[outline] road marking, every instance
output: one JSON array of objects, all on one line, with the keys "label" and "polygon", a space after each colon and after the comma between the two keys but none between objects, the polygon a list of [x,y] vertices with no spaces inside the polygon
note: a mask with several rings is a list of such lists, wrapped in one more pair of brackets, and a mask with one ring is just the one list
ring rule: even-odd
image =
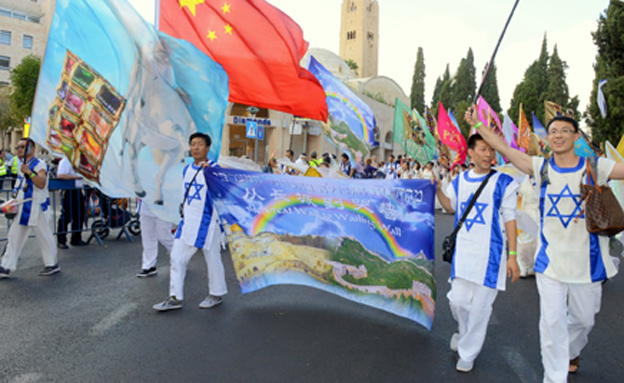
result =
[{"label": "road marking", "polygon": [[39,373],[27,373],[15,377],[8,382],[11,383],[33,383],[38,381],[42,379],[43,378],[43,374]]},{"label": "road marking", "polygon": [[530,365],[522,356],[521,354],[514,349],[510,347],[505,347],[502,354],[509,365],[523,383],[529,383],[538,382],[539,380],[536,372]]},{"label": "road marking", "polygon": [[96,325],[91,329],[90,334],[93,336],[101,336],[107,331],[118,323],[127,316],[134,310],[139,306],[134,303],[129,303],[122,306],[103,319]]}]

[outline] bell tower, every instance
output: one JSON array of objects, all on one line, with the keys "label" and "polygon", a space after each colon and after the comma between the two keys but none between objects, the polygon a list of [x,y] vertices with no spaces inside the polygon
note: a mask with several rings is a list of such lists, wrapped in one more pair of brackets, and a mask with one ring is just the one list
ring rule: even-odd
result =
[{"label": "bell tower", "polygon": [[378,72],[379,32],[379,5],[377,0],[343,0],[341,14],[340,43],[340,56],[346,61],[352,60],[357,66],[358,77],[363,78],[377,76]]}]

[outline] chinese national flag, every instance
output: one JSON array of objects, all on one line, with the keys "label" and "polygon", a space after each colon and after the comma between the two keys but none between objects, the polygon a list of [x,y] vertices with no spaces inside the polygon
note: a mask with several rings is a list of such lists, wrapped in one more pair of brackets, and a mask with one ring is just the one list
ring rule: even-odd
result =
[{"label": "chinese national flag", "polygon": [[160,0],[159,15],[159,29],[166,34],[188,41],[222,65],[229,77],[230,95],[229,101],[249,105],[276,110],[312,119],[326,121],[328,112],[324,90],[316,78],[299,64],[309,45],[304,39],[302,30],[291,18],[278,9],[262,0]]}]

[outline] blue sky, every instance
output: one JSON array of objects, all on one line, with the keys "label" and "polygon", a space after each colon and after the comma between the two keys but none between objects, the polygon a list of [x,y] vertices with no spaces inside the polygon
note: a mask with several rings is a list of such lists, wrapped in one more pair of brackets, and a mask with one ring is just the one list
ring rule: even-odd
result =
[{"label": "blue sky", "polygon": [[[448,62],[453,72],[470,47],[474,50],[479,82],[481,70],[489,59],[515,0],[450,0],[444,1],[422,0],[379,0],[380,12],[380,49],[379,74],[394,78],[408,95],[418,46],[423,47],[426,67],[426,102],[430,101],[436,78],[442,75]],[[544,32],[548,35],[549,53],[557,43],[560,57],[568,63],[568,82],[571,96],[579,94],[582,112],[589,100],[594,73],[592,65],[597,51],[589,34],[596,29],[598,16],[608,7],[609,0],[521,0],[499,51],[497,61],[499,89],[503,108],[507,109],[515,86],[521,80],[528,65],[538,57]],[[338,54],[339,46],[340,15],[342,0],[315,0],[312,7],[309,2],[288,0],[268,0],[289,15],[303,28],[305,37],[312,47],[325,48]],[[129,0],[148,21],[154,21],[154,0]]]}]

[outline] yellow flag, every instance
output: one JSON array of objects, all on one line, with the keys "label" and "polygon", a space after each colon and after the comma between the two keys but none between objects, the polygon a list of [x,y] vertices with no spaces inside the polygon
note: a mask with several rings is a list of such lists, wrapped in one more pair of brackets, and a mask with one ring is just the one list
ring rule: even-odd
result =
[{"label": "yellow flag", "polygon": [[624,135],[623,135],[618,144],[616,149],[620,156],[624,157]]}]

